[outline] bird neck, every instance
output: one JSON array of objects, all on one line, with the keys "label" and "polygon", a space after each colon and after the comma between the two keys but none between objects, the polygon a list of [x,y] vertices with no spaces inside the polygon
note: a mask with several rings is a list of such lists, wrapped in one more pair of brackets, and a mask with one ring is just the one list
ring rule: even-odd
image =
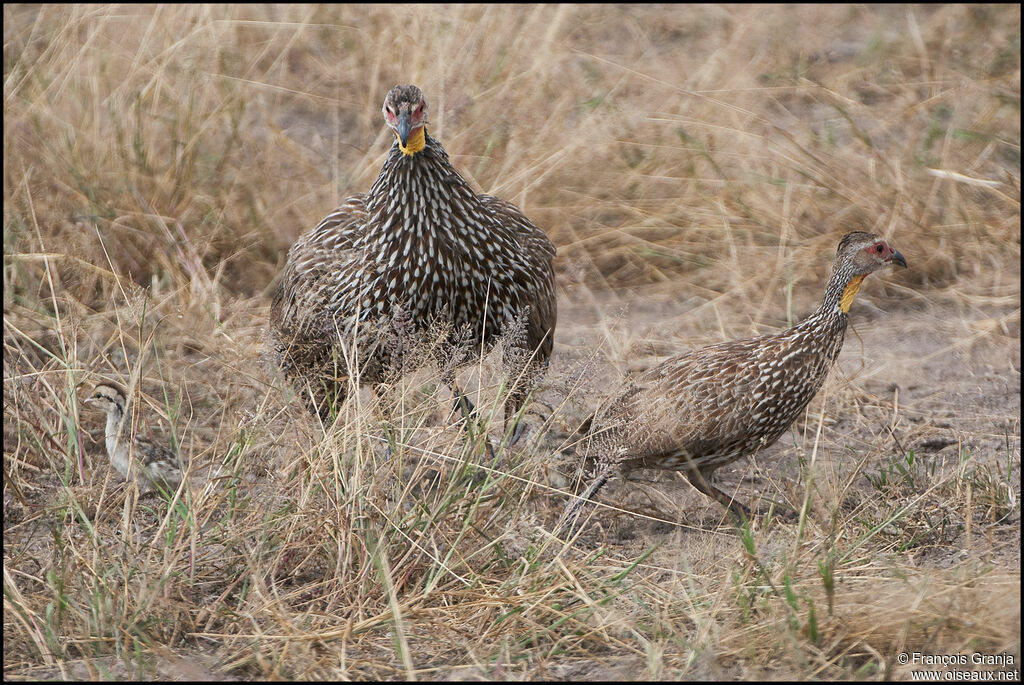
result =
[{"label": "bird neck", "polygon": [[827,285],[825,295],[819,310],[821,314],[840,315],[846,316],[867,274],[854,274],[850,268],[836,267],[833,271]]},{"label": "bird neck", "polygon": [[123,407],[116,406],[107,413],[105,437],[107,452],[113,464],[122,474],[126,473],[128,456],[127,441],[123,437],[125,430],[125,415]]},{"label": "bird neck", "polygon": [[106,431],[106,436],[108,440],[115,439],[118,437],[121,431],[124,417],[124,412],[123,408],[114,406],[107,414]]},{"label": "bird neck", "polygon": [[[369,218],[367,225],[373,229],[363,237],[370,244],[376,243],[375,256],[378,264],[394,256],[394,252],[400,248],[402,260],[417,256],[410,253],[418,239],[453,231],[466,206],[472,204],[474,195],[468,184],[454,168],[441,144],[421,130],[421,142],[417,144],[412,136],[404,149],[397,140],[367,196],[366,207]],[[415,144],[421,146],[415,154],[408,154]],[[457,241],[452,238],[442,241],[454,245]]]},{"label": "bird neck", "polygon": [[839,309],[844,314],[848,313],[850,307],[866,275],[860,275],[852,277],[843,290],[839,303]]},{"label": "bird neck", "polygon": [[412,132],[408,140],[406,145],[403,145],[400,139],[397,140],[397,144],[400,151],[405,155],[411,157],[422,151],[426,146],[426,138],[425,127],[421,126]]},{"label": "bird neck", "polygon": [[838,356],[843,343],[848,322],[848,311],[865,275],[855,274],[851,270],[835,267],[826,287],[824,298],[818,309],[783,335],[790,335],[820,352],[820,358],[824,363],[814,372],[822,383],[828,369]]}]

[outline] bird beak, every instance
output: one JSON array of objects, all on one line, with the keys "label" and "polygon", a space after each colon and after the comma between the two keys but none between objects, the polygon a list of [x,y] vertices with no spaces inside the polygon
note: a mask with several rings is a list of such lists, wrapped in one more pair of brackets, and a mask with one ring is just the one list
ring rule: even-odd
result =
[{"label": "bird beak", "polygon": [[403,147],[407,146],[408,142],[408,139],[412,129],[410,119],[410,114],[408,110],[402,109],[397,116],[398,120],[396,130],[396,132]]},{"label": "bird beak", "polygon": [[904,268],[907,268],[907,263],[904,257],[899,251],[893,250],[893,252],[890,256],[886,261],[890,263],[898,264]]}]

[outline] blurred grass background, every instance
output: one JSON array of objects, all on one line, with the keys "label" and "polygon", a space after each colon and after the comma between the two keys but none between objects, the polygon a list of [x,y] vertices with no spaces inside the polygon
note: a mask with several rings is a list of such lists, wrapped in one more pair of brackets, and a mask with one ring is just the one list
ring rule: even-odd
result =
[{"label": "blurred grass background", "polygon": [[[155,7],[148,11],[104,6],[12,8],[6,11],[5,181],[7,253],[37,252],[59,244],[89,264],[130,273],[135,283],[254,296],[266,289],[295,238],[344,197],[371,184],[390,142],[379,116],[381,94],[396,82],[417,82],[430,97],[432,130],[474,184],[524,205],[560,247],[560,267],[581,262],[588,282],[616,287],[711,278],[711,288],[742,271],[741,258],[764,259],[792,240],[821,271],[837,235],[853,227],[882,232],[919,258],[909,276],[932,289],[989,285],[1020,260],[1014,170],[1019,165],[1018,52],[1014,7],[948,6],[920,11],[855,7],[645,8],[542,6],[515,9],[461,6],[426,12],[423,7]],[[95,306],[112,296],[86,268],[68,283],[68,293]],[[21,263],[7,283],[18,293],[32,291],[39,272]],[[931,175],[940,169],[991,184],[976,185]]]},{"label": "blurred grass background", "polygon": [[[399,620],[400,597],[376,606],[389,583],[366,580],[368,562],[351,588],[345,549],[357,532],[322,532],[314,521],[324,504],[309,495],[309,483],[280,485],[271,474],[337,469],[343,478],[360,469],[326,464],[353,445],[330,446],[300,436],[260,358],[269,297],[291,243],[345,197],[370,187],[392,141],[379,116],[383,96],[396,82],[420,85],[430,105],[430,128],[474,187],[517,203],[555,242],[561,307],[556,356],[607,345],[621,363],[630,328],[691,311],[689,343],[785,327],[815,307],[839,236],[851,229],[878,231],[908,258],[910,270],[867,282],[860,299],[891,312],[983,318],[993,333],[1019,342],[1020,262],[1020,9],[1018,5],[854,6],[610,6],[8,5],[4,7],[4,236],[5,636],[5,676],[85,674],[66,665],[78,658],[116,654],[152,678],[150,655],[227,643],[206,674],[251,676],[448,677],[470,664],[493,677],[615,677],[614,666],[591,667],[621,649],[648,665],[648,677],[892,675],[878,650],[897,648],[903,637],[810,639],[805,614],[794,631],[806,641],[752,655],[742,636],[771,634],[776,624],[746,615],[716,632],[714,601],[699,593],[684,607],[650,584],[641,628],[599,628],[571,641],[503,642],[538,621],[533,590],[508,598],[508,578],[489,578],[464,613],[444,599],[444,621],[472,627],[457,653],[410,651],[404,629],[419,631],[427,624]],[[202,516],[216,522],[224,501],[193,502],[193,519],[168,537],[164,552],[124,540],[145,572],[121,574],[98,550],[106,544],[83,510],[106,471],[97,420],[78,426],[79,387],[105,377],[134,379],[147,412],[192,461],[216,463],[290,513],[286,535],[255,514],[232,509],[233,534],[221,549],[239,553],[242,567],[273,573],[318,547],[332,573],[358,611],[346,619],[395,647],[378,668],[367,645],[349,667],[318,653],[314,642],[295,647],[301,658],[261,635],[324,631],[345,602],[334,595],[315,611],[277,597],[255,627],[222,607],[235,591],[211,568],[196,576],[194,553]],[[608,316],[609,302],[631,306],[620,320],[603,322],[604,341],[571,318],[581,302]],[[986,594],[988,646],[1020,640],[1001,606]],[[145,573],[179,577],[184,563],[192,585],[173,599]],[[268,560],[249,544],[257,529],[285,541]],[[714,645],[727,664],[708,664],[685,644]],[[54,532],[73,519],[86,531],[75,544]],[[63,584],[78,584],[86,606],[71,612]],[[1009,449],[1019,468],[1019,403]],[[372,616],[387,615],[392,637],[374,633]],[[559,613],[546,624],[577,636]],[[492,653],[475,640],[483,634],[502,644]],[[534,590],[550,578],[529,565]],[[1019,472],[1001,474],[1019,494]],[[737,562],[755,585],[761,571]],[[1019,354],[1008,362],[1019,388]],[[93,580],[71,581],[86,566]],[[321,533],[337,544],[328,554]]]}]

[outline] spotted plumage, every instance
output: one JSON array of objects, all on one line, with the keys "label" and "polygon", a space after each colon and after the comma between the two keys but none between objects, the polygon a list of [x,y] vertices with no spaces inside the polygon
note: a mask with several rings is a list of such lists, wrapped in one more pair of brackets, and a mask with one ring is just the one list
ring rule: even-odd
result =
[{"label": "spotted plumage", "polygon": [[[493,196],[475,193],[453,166],[441,144],[426,132],[427,105],[418,87],[396,85],[386,97],[382,113],[397,137],[378,177],[367,194],[353,195],[292,246],[271,309],[272,346],[285,374],[312,392],[312,405],[320,412],[345,397],[348,380],[358,371],[360,382],[379,383],[395,364],[387,336],[392,319],[399,310],[420,331],[439,323],[450,327],[445,352],[489,345],[518,321],[525,333],[505,358],[512,379],[532,375],[550,356],[556,316],[552,262],[556,250],[546,235],[511,204]],[[517,384],[506,406],[506,419],[521,406],[529,381]]]},{"label": "spotted plumage", "polygon": [[789,428],[821,387],[840,352],[847,325],[848,309],[865,276],[892,263],[907,267],[903,256],[873,234],[853,231],[841,240],[822,304],[816,311],[793,327],[778,334],[720,343],[668,359],[631,380],[593,415],[580,451],[597,459],[596,478],[580,498],[569,505],[566,521],[575,515],[581,507],[614,473],[639,468],[679,469],[696,488],[723,503],[739,516],[749,516],[749,510],[709,483],[714,470],[772,444]]},{"label": "spotted plumage", "polygon": [[114,468],[126,479],[134,475],[143,493],[161,489],[169,493],[174,492],[182,480],[182,471],[179,459],[171,450],[141,435],[131,436],[126,415],[127,399],[123,389],[113,384],[99,384],[86,401],[105,412],[107,417],[105,436],[107,453]]}]

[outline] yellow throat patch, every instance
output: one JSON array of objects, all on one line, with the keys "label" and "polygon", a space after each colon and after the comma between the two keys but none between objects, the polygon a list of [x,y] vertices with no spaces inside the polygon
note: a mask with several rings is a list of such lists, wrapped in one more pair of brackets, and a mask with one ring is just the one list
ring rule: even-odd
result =
[{"label": "yellow throat patch", "polygon": [[843,313],[847,313],[855,297],[858,292],[866,275],[859,275],[853,277],[849,282],[843,292],[839,305],[840,309]]},{"label": "yellow throat patch", "polygon": [[400,149],[405,155],[412,156],[421,151],[425,148],[425,127],[421,126],[415,131],[411,135],[406,146],[403,146],[399,138],[398,142]]}]

